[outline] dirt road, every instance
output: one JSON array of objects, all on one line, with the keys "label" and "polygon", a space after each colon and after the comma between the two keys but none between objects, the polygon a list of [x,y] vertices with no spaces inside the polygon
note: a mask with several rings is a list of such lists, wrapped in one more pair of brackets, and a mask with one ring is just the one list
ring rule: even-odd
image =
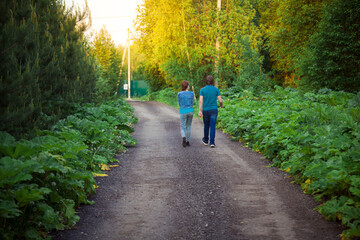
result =
[{"label": "dirt road", "polygon": [[179,127],[179,115],[177,110],[161,103],[131,101],[139,120],[134,135],[138,140],[138,144],[130,149],[126,154],[119,156],[120,166],[109,172],[109,177],[98,179],[99,189],[92,199],[96,201],[95,205],[82,207],[79,211],[81,219],[75,229],[55,233],[54,239],[112,239],[116,240],[129,239],[134,240],[147,239],[151,240],[198,239],[230,240],[234,239],[249,240],[282,240],[303,240],[340,239],[341,228],[337,224],[326,221],[313,209],[316,205],[311,196],[304,195],[298,185],[292,183],[286,174],[272,167],[266,167],[271,163],[261,158],[260,154],[243,147],[240,143],[230,141],[230,137],[218,131],[216,137],[217,148],[213,149],[201,143],[202,131],[202,122],[198,119],[193,120],[191,147],[182,148]]}]

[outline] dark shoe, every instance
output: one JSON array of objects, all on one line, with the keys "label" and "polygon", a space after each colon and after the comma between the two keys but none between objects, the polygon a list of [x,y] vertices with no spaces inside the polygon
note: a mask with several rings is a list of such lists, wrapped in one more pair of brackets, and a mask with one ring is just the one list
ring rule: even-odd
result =
[{"label": "dark shoe", "polygon": [[187,146],[190,146],[190,144],[188,140],[186,143]]},{"label": "dark shoe", "polygon": [[211,144],[210,146],[211,148],[215,148],[217,146],[215,144]]},{"label": "dark shoe", "polygon": [[186,137],[183,137],[182,144],[183,147],[186,147]]},{"label": "dark shoe", "polygon": [[203,137],[202,141],[204,145],[208,145],[208,142],[205,142]]}]

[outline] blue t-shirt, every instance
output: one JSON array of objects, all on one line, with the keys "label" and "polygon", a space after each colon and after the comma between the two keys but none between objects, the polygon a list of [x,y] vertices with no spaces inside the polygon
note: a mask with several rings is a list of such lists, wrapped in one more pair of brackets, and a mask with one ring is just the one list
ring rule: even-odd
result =
[{"label": "blue t-shirt", "polygon": [[220,92],[219,89],[211,85],[208,85],[200,89],[200,96],[203,96],[203,111],[213,110],[218,108],[217,105],[217,96],[220,96]]},{"label": "blue t-shirt", "polygon": [[178,101],[180,108],[180,114],[184,114],[186,113],[193,112],[194,94],[193,92],[189,91],[181,91],[180,93],[179,91],[177,98],[178,96]]}]

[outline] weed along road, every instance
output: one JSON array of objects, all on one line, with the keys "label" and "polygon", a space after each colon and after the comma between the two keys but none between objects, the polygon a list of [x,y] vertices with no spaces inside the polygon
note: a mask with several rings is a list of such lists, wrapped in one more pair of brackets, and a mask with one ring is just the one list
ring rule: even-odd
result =
[{"label": "weed along road", "polygon": [[304,194],[298,185],[292,183],[287,174],[269,166],[270,162],[262,158],[260,154],[242,146],[241,143],[231,141],[229,136],[218,131],[216,137],[216,148],[212,149],[202,144],[201,140],[203,129],[201,120],[194,119],[192,127],[191,146],[184,148],[181,143],[178,110],[161,103],[150,102],[130,101],[139,120],[135,128],[134,137],[138,140],[138,144],[129,148],[128,152],[119,156],[119,167],[112,169],[105,178],[97,178],[99,187],[96,194],[90,198],[95,201],[94,205],[82,206],[78,211],[81,218],[74,229],[56,232],[53,239],[94,239],[171,240],[175,239],[254,240],[307,240],[340,239],[341,229],[338,224],[327,221],[313,209],[317,204],[312,197]]}]

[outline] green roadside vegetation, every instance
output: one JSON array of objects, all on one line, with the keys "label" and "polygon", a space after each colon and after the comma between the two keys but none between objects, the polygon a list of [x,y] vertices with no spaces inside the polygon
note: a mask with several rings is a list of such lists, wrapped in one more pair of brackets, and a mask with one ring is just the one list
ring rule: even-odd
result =
[{"label": "green roadside vegetation", "polygon": [[[166,88],[159,91],[153,92],[151,92],[141,98],[140,99],[140,100],[145,101],[152,101],[161,102],[169,105],[178,109],[179,109],[179,106],[177,98],[177,93],[179,93],[175,91],[171,88]],[[196,100],[195,98],[193,109],[194,109],[194,113],[197,113],[196,109],[198,109],[198,96]],[[181,91],[181,90],[182,89],[178,90]]]},{"label": "green roadside vegetation", "polygon": [[90,194],[95,193],[96,184],[94,176],[103,176],[101,170],[106,170],[109,163],[117,162],[114,155],[125,151],[127,145],[135,144],[136,140],[129,134],[133,131],[133,124],[137,121],[133,114],[133,109],[123,99],[117,98],[97,106],[93,104],[87,104],[77,109],[76,113],[61,120],[48,130],[39,130],[34,138],[17,140],[7,132],[0,132],[0,220],[1,228],[0,233],[1,239],[41,239],[46,238],[48,232],[52,230],[62,230],[75,224],[79,219],[74,209],[82,204],[92,203],[87,199]]},{"label": "green roadside vegetation", "polygon": [[122,99],[113,95],[118,89],[118,82],[121,60],[122,47],[114,44],[105,28],[95,35],[91,42],[83,33],[89,28],[90,12],[86,5],[82,10],[76,7],[65,7],[61,1],[50,0],[28,1],[0,1],[0,93],[1,97],[0,112],[0,239],[49,239],[48,233],[53,230],[59,230],[71,227],[79,220],[75,209],[82,204],[89,204],[88,195],[95,193],[96,185],[95,176],[104,176],[101,170],[109,170],[108,164],[115,162],[115,154],[124,152],[127,146],[137,143],[130,134],[136,121],[131,107]]},{"label": "green roadside vegetation", "polygon": [[[238,140],[260,152],[276,166],[292,175],[307,194],[313,194],[319,202],[318,211],[330,220],[339,221],[346,227],[341,239],[360,236],[360,155],[359,151],[360,33],[359,28],[360,0],[319,0],[313,1],[285,0],[224,0],[219,11],[216,1],[170,0],[144,0],[136,21],[136,33],[130,50],[133,55],[131,79],[148,81],[151,90],[143,99],[164,102],[178,108],[177,97],[182,80],[188,80],[197,97],[207,75],[214,75],[225,102],[225,108],[220,110],[218,126]],[[113,161],[114,154],[125,149],[125,145],[137,142],[129,135],[136,120],[129,105],[122,99],[112,98],[128,77],[125,70],[121,71],[123,47],[115,45],[105,27],[94,35],[91,41],[84,35],[90,24],[90,12],[86,4],[82,9],[64,7],[61,1],[51,0],[25,1],[0,1],[0,140],[0,238],[43,239],[51,229],[62,229],[72,225],[78,220],[74,208],[83,203],[89,203],[87,196],[95,190],[94,176]]]},{"label": "green roadside vegetation", "polygon": [[317,210],[329,220],[335,221],[339,220],[345,226],[349,228],[343,232],[343,238],[347,239],[360,234],[360,95],[323,89],[315,92],[305,92],[294,89],[277,87],[275,91],[258,94],[246,90],[240,91],[228,91],[224,93],[225,103],[225,108],[220,111],[218,127],[232,136],[234,140],[238,140],[255,151],[259,152],[276,166],[292,175],[297,183],[299,183],[306,194],[312,194],[319,203]]}]

